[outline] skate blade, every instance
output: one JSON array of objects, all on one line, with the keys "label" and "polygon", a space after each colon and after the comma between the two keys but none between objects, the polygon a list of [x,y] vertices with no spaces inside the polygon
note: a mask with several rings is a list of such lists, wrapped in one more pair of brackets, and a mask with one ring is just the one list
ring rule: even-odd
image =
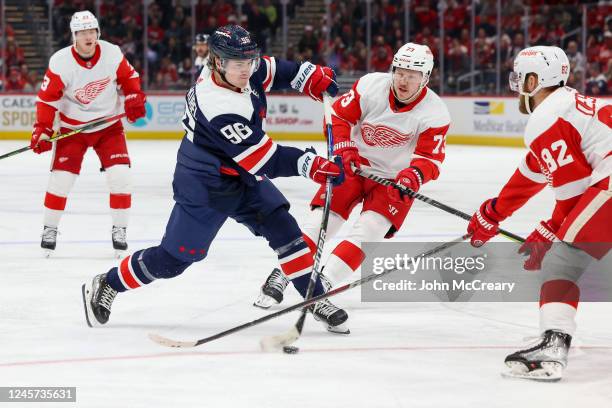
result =
[{"label": "skate blade", "polygon": [[[90,327],[94,327],[93,323],[92,325],[92,320],[95,322],[95,318],[92,313],[90,303],[88,300],[88,294],[89,290],[86,288],[86,284],[82,284],[82,298],[83,302],[86,321],[87,325]],[[90,314],[93,318],[90,321]]]},{"label": "skate blade", "polygon": [[43,257],[46,258],[50,258],[51,254],[55,251],[54,250],[48,249],[43,249]]},{"label": "skate blade", "polygon": [[253,306],[263,309],[267,309],[274,305],[280,304],[275,300],[275,299],[269,296],[262,293],[258,297],[253,304]]},{"label": "skate blade", "polygon": [[127,250],[115,250],[114,255],[116,259],[121,259],[125,257],[126,256]]},{"label": "skate blade", "polygon": [[541,382],[557,382],[561,380],[564,367],[562,364],[555,362],[541,362],[542,368],[530,371],[522,362],[505,362],[509,370],[501,373],[503,378],[524,379]]},{"label": "skate blade", "polygon": [[346,324],[345,323],[335,326],[327,325],[327,324],[323,322],[324,326],[325,326],[327,331],[331,333],[336,334],[346,335],[350,334],[350,330]]}]

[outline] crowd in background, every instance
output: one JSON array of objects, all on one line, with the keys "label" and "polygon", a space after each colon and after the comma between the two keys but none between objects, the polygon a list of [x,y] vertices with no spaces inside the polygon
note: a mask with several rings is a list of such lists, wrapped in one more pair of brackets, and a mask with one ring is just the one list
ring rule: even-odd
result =
[{"label": "crowd in background", "polygon": [[[612,1],[588,5],[586,19],[586,53],[582,48],[583,9],[579,0],[546,1],[542,0],[502,0],[501,33],[497,32],[497,0],[480,0],[476,2],[473,42],[470,27],[472,0],[447,0],[442,20],[443,36],[440,22],[441,12],[438,0],[411,0],[410,5],[410,40],[430,46],[437,63],[429,84],[438,91],[443,72],[444,94],[470,93],[491,94],[496,93],[497,61],[499,51],[501,92],[508,93],[507,79],[517,52],[528,45],[557,45],[565,49],[571,63],[570,85],[591,95],[612,94]],[[144,79],[145,59],[148,71],[147,88],[158,90],[184,90],[191,84],[196,71],[194,67],[193,33],[211,33],[216,27],[237,22],[251,31],[264,51],[272,43],[281,41],[280,32],[282,14],[280,0],[244,0],[239,11],[234,0],[198,0],[195,6],[196,21],[193,27],[191,2],[187,0],[157,0],[149,2],[145,49],[143,6],[141,1],[104,0],[100,4],[99,17],[103,38],[118,45]],[[405,42],[404,0],[375,0],[371,2],[371,46],[368,59],[366,32],[367,11],[365,0],[331,0],[330,12],[305,23],[303,32],[296,44],[288,43],[287,59],[307,60],[332,66],[338,75],[357,76],[369,71],[388,71],[394,52]],[[36,72],[28,69],[23,53],[7,25],[2,61],[6,66],[6,79],[1,78],[4,91],[32,91],[38,89],[42,72]],[[96,10],[95,0],[54,0],[52,11],[53,30],[57,49],[72,43],[69,23],[72,13],[83,9]],[[303,0],[289,2],[290,22],[296,6],[303,4]],[[327,32],[326,16],[330,16],[331,31]],[[443,71],[440,67],[442,49],[444,54]]]},{"label": "crowd in background", "polygon": [[[436,58],[436,66],[430,82],[435,88],[440,82],[441,49],[444,54],[444,93],[460,93],[465,90],[475,93],[493,94],[496,90],[498,37],[499,41],[501,91],[508,93],[507,79],[517,53],[528,45],[557,45],[565,50],[571,62],[569,85],[581,90],[584,83],[586,93],[594,95],[612,94],[612,1],[588,5],[586,19],[586,52],[582,52],[582,1],[574,0],[549,1],[539,0],[502,0],[501,33],[497,32],[497,0],[480,0],[476,2],[473,42],[471,32],[472,0],[446,0],[446,8],[442,14],[437,0],[411,0],[410,5],[410,39],[415,42],[428,45]],[[366,2],[355,0],[332,0],[330,13],[332,24],[329,44],[325,40],[327,34],[320,28],[325,26],[325,20],[306,26],[302,38],[292,53],[298,58],[305,57],[329,64],[341,74],[359,73],[367,70]],[[404,43],[404,0],[376,0],[371,3],[371,35],[370,70],[385,71],[389,69],[394,51]],[[477,85],[475,89],[468,88],[472,74]],[[474,72],[472,68],[472,53],[474,57]]]}]

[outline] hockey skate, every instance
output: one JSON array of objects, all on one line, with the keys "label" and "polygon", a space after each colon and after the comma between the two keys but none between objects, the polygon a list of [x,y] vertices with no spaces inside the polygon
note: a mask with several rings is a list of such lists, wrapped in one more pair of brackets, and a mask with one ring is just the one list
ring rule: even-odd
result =
[{"label": "hockey skate", "polygon": [[128,247],[126,240],[126,227],[120,227],[112,226],[112,240],[114,251],[115,249],[115,254],[118,259],[122,258],[124,254]]},{"label": "hockey skate", "polygon": [[283,272],[279,268],[275,268],[261,287],[260,295],[255,301],[253,305],[263,309],[267,309],[275,304],[280,304],[283,299],[283,293],[289,282]]},{"label": "hockey skate", "polygon": [[57,237],[58,231],[57,227],[44,226],[41,242],[41,248],[43,249],[45,257],[49,257],[51,253],[55,250],[56,246]]},{"label": "hockey skate", "polygon": [[329,332],[339,334],[351,334],[346,322],[348,319],[348,315],[346,311],[336,306],[328,299],[323,299],[310,307],[310,310],[316,320],[322,322]]},{"label": "hockey skate", "polygon": [[104,325],[109,320],[112,304],[117,293],[106,281],[106,274],[95,275],[91,282],[82,285],[82,296],[84,305],[86,321],[89,327],[92,327]]},{"label": "hockey skate", "polygon": [[560,381],[564,369],[567,365],[567,359],[572,337],[568,334],[554,330],[546,330],[539,339],[539,343],[530,348],[518,351],[506,357],[505,362],[510,371],[501,374],[505,377],[510,378],[520,378],[546,382]]}]

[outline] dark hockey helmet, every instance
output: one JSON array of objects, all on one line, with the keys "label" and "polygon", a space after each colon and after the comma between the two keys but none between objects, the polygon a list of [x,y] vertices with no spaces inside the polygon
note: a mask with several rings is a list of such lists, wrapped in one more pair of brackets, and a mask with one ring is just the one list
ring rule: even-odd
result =
[{"label": "dark hockey helmet", "polygon": [[248,31],[242,27],[237,25],[227,25],[217,29],[208,39],[209,47],[212,53],[222,59],[253,59],[258,60],[260,56],[260,49]]},{"label": "dark hockey helmet", "polygon": [[194,44],[204,43],[208,43],[208,41],[210,36],[207,34],[199,33],[201,34],[196,34],[194,41]]}]

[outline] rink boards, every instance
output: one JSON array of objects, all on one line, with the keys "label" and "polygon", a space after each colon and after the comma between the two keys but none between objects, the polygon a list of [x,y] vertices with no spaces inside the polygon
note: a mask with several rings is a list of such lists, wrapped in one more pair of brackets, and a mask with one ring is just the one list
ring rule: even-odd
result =
[{"label": "rink boards", "polygon": [[[481,96],[481,97],[443,97],[449,109],[452,121],[448,136],[448,143],[502,146],[523,146],[522,135],[528,116],[520,114],[518,110],[518,100],[514,97]],[[322,105],[305,96],[290,94],[273,94],[268,97],[268,110],[266,120],[266,130],[275,140],[323,140],[322,123],[323,110]],[[124,120],[128,138],[133,139],[174,139],[182,137],[181,119],[183,115],[185,103],[183,93],[147,93],[147,113],[145,117],[132,124]],[[35,104],[36,96],[32,94],[1,94],[0,99],[0,139],[28,139],[35,120]]]}]

